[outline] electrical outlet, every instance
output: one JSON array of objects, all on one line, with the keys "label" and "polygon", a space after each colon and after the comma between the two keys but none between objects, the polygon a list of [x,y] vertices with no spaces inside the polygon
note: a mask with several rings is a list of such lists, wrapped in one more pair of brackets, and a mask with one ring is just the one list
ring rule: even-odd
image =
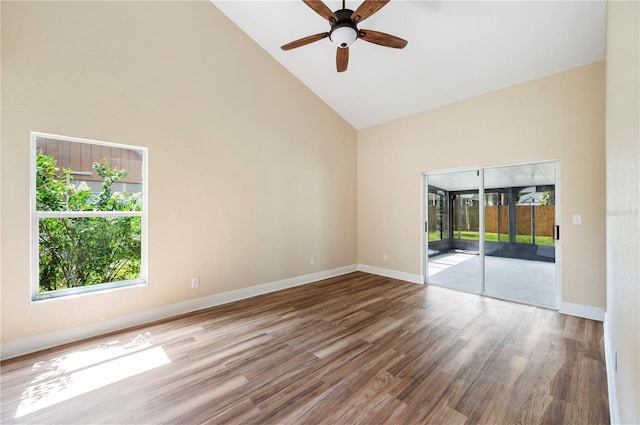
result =
[{"label": "electrical outlet", "polygon": [[192,277],[191,282],[191,287],[194,288],[198,288],[199,286],[199,277]]},{"label": "electrical outlet", "polygon": [[314,266],[315,264],[315,258],[313,257],[311,257],[309,262],[310,266]]},{"label": "electrical outlet", "polygon": [[387,254],[383,254],[383,261],[386,262],[388,261],[388,256]]}]

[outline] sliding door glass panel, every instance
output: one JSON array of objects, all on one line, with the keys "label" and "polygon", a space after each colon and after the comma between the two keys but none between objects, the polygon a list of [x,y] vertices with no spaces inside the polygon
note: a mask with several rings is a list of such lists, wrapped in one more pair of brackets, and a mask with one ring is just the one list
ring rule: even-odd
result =
[{"label": "sliding door glass panel", "polygon": [[476,170],[434,174],[427,175],[427,207],[427,247],[428,283],[474,293],[480,293],[481,283],[479,251],[480,222],[479,217],[480,206],[479,185],[480,179]]},{"label": "sliding door glass panel", "polygon": [[488,168],[484,170],[485,193],[484,200],[485,221],[484,264],[484,293],[489,296],[536,305],[556,308],[555,249],[553,242],[553,228],[555,220],[555,162]]}]

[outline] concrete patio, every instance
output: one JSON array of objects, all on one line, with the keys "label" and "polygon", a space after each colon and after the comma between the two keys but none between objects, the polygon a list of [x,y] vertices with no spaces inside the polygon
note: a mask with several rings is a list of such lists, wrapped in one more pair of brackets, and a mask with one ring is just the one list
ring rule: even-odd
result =
[{"label": "concrete patio", "polygon": [[[485,256],[485,290],[484,295],[553,309],[557,308],[557,292],[555,280],[555,263],[488,256]],[[429,258],[428,277],[427,283],[467,292],[480,293],[480,256],[474,253],[460,252],[452,252]]]}]

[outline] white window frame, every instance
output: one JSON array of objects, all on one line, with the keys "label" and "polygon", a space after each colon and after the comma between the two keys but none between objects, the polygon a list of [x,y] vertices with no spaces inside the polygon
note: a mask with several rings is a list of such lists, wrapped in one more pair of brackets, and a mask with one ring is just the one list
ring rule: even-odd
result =
[{"label": "white window frame", "polygon": [[[143,147],[65,136],[39,132],[31,132],[30,143],[30,196],[31,232],[31,302],[55,299],[82,294],[107,291],[119,288],[147,285],[148,267],[147,256],[148,238],[147,225],[148,219],[147,148]],[[36,143],[37,138],[45,138],[71,142],[105,146],[140,151],[142,155],[142,211],[36,211],[36,156],[37,152]],[[140,277],[136,279],[104,283],[73,288],[64,289],[42,293],[39,292],[39,220],[43,218],[72,218],[95,217],[131,217],[134,216],[141,217],[141,254]]]}]

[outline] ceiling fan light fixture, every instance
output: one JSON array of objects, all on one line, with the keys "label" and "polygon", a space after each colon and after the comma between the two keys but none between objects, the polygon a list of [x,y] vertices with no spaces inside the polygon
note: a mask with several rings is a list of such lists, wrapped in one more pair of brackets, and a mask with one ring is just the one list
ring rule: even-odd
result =
[{"label": "ceiling fan light fixture", "polygon": [[342,1],[342,8],[333,12],[322,0],[301,0],[308,6],[327,21],[331,27],[329,31],[311,35],[293,41],[281,46],[282,50],[286,51],[313,43],[328,37],[336,47],[336,69],[339,73],[347,70],[349,55],[349,46],[359,38],[371,43],[386,47],[401,49],[407,45],[407,41],[392,35],[372,30],[358,30],[358,24],[372,15],[391,0],[363,0],[359,7],[354,11],[346,8],[345,0]]},{"label": "ceiling fan light fixture", "polygon": [[340,48],[344,48],[348,47],[358,38],[358,34],[357,30],[354,26],[347,24],[339,26],[335,26],[331,31],[329,37],[336,46]]}]

